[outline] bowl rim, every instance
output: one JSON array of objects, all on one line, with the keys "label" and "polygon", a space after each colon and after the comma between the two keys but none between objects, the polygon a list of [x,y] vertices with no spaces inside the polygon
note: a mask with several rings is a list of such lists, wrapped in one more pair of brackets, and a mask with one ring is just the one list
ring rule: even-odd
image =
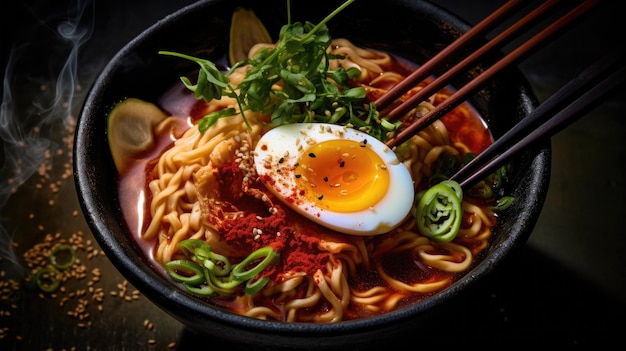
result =
[{"label": "bowl rim", "polygon": [[[495,255],[484,260],[471,271],[466,273],[464,279],[456,282],[423,302],[377,316],[328,324],[300,323],[290,323],[260,320],[236,314],[216,308],[208,304],[201,304],[199,299],[172,288],[171,284],[167,283],[156,274],[148,274],[138,271],[136,265],[136,253],[130,252],[111,236],[110,222],[102,220],[105,209],[97,195],[93,192],[98,186],[95,176],[98,171],[91,163],[89,151],[95,141],[88,139],[89,133],[85,131],[94,123],[101,123],[102,118],[98,119],[95,115],[97,105],[110,81],[110,75],[118,70],[120,60],[137,48],[157,29],[191,13],[202,10],[225,0],[205,0],[187,6],[165,17],[134,38],[115,54],[94,82],[86,98],[77,121],[74,144],[74,177],[81,208],[89,227],[98,243],[120,273],[140,291],[162,309],[164,303],[171,306],[165,310],[175,318],[179,318],[171,309],[181,310],[192,319],[208,318],[228,326],[255,331],[301,336],[313,336],[323,332],[331,335],[335,333],[358,332],[407,320],[434,308],[456,296],[464,289],[472,285],[481,277],[492,271],[497,264],[503,260],[509,250],[497,251]],[[534,160],[535,168],[542,168],[544,173],[533,172],[531,181],[537,182],[538,186],[536,193],[531,195],[535,200],[532,206],[539,206],[539,211],[530,212],[522,219],[532,227],[536,221],[545,197],[549,180],[550,154],[550,144],[546,143],[538,147]],[[470,27],[462,18],[429,1],[409,0],[395,0],[399,4],[403,4],[445,21],[452,23],[461,31],[467,31]],[[520,73],[523,98],[530,108],[537,104],[528,83]],[[500,244],[512,248],[518,245],[520,236],[527,235],[522,233],[524,229],[519,227],[519,231]]]}]

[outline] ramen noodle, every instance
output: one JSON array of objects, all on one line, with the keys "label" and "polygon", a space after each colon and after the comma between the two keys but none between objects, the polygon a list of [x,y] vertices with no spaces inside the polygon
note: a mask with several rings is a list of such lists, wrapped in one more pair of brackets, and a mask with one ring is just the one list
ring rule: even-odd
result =
[{"label": "ramen noodle", "polygon": [[[270,278],[269,283],[253,296],[239,292],[226,296],[207,296],[207,302],[227,309],[235,313],[261,319],[289,322],[329,323],[357,319],[389,312],[420,301],[446,288],[474,266],[489,243],[496,217],[493,211],[483,203],[465,195],[462,204],[464,213],[461,228],[455,239],[449,242],[437,242],[419,233],[413,216],[409,216],[400,226],[387,233],[371,236],[357,236],[338,233],[305,219],[276,198],[259,180],[253,167],[254,147],[261,136],[270,128],[267,115],[258,112],[244,111],[251,128],[245,124],[241,115],[221,118],[205,132],[200,132],[195,123],[181,128],[180,117],[170,116],[158,125],[155,132],[162,140],[176,139],[161,154],[145,165],[146,191],[142,222],[133,224],[153,259],[161,265],[186,257],[178,244],[185,240],[196,239],[206,242],[213,251],[227,257],[232,262],[238,262],[258,248],[270,247],[280,255],[278,261],[264,270],[263,275]],[[468,152],[477,154],[491,143],[490,134],[470,105],[462,104],[396,149],[397,156],[410,172],[416,193],[427,188],[441,155],[460,157]],[[330,61],[332,66],[357,67],[362,73],[353,83],[365,87],[371,100],[404,79],[409,69],[388,53],[361,48],[344,39],[334,39],[329,50],[344,57]],[[192,113],[200,115],[238,105],[234,99],[224,97],[220,100],[195,102]],[[407,121],[425,114],[448,95],[441,91],[422,103],[406,117]],[[246,67],[241,67],[229,76],[234,87],[245,75]],[[250,52],[251,56],[263,46],[257,46]]]}]

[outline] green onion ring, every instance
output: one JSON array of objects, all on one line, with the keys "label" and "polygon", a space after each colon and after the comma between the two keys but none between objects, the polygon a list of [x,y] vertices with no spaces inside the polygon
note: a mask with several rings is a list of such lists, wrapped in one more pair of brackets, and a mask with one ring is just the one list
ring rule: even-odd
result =
[{"label": "green onion ring", "polygon": [[[70,268],[74,263],[76,259],[76,252],[71,245],[57,245],[52,251],[49,257],[51,264],[56,268],[60,270],[64,270]],[[69,253],[70,257],[64,262],[59,262],[60,254],[64,252]]]},{"label": "green onion ring", "polygon": [[205,296],[209,296],[214,295],[217,293],[209,286],[204,284],[195,286],[196,285],[191,285],[187,283],[183,283],[183,284],[188,291],[195,294]]},{"label": "green onion ring", "polygon": [[419,231],[424,235],[438,242],[448,242],[454,239],[460,228],[461,221],[463,216],[462,203],[462,189],[458,183],[450,180],[445,180],[425,191],[420,193],[416,196],[417,200],[417,205],[414,213]]},{"label": "green onion ring", "polygon": [[[232,274],[227,277],[221,277],[216,275],[214,271],[210,270],[206,270],[205,273],[207,275],[206,279],[209,284],[214,286],[221,291],[226,291],[233,290],[243,282],[233,279]],[[209,282],[210,279],[210,284]]]},{"label": "green onion ring", "polygon": [[269,281],[269,277],[263,277],[259,279],[249,279],[246,284],[244,290],[247,295],[253,295],[255,294],[265,286]]},{"label": "green onion ring", "polygon": [[195,254],[195,256],[206,256],[207,253],[212,251],[211,247],[203,241],[198,239],[187,239],[180,242],[179,245],[185,254],[188,258],[192,258]]},{"label": "green onion ring", "polygon": [[46,267],[41,269],[36,273],[35,277],[35,281],[38,288],[43,291],[49,293],[53,292],[57,290],[60,284],[59,273],[56,269]]},{"label": "green onion ring", "polygon": [[214,252],[210,252],[206,259],[203,263],[206,268],[207,268],[217,276],[222,277],[229,275],[231,271],[231,264],[229,260],[226,256],[221,255]]},{"label": "green onion ring", "polygon": [[212,271],[218,276],[226,276],[230,273],[231,267],[230,261],[224,256],[213,251],[211,247],[203,241],[198,239],[188,239],[180,242],[179,244],[186,256],[195,262],[207,268]]},{"label": "green onion ring", "polygon": [[233,286],[228,285],[224,282],[216,281],[220,279],[212,275],[211,271],[205,268],[204,267],[204,271],[205,281],[207,286],[217,293],[221,295],[226,295],[228,296],[234,294],[234,288],[241,283],[239,282]]},{"label": "green onion ring", "polygon": [[515,198],[511,196],[504,196],[497,200],[497,201],[495,205],[491,207],[492,210],[497,212],[505,210],[510,207],[515,200]]},{"label": "green onion ring", "polygon": [[[232,275],[235,280],[244,281],[249,279],[255,276],[276,259],[278,258],[278,254],[269,246],[257,250],[253,252],[247,257],[242,261],[234,266],[232,270]],[[264,257],[262,261],[252,268],[248,270],[245,270],[247,265],[253,261],[261,258]]]},{"label": "green onion ring", "polygon": [[195,263],[189,260],[173,260],[166,263],[164,266],[168,275],[173,279],[178,282],[194,285],[202,284],[205,280],[205,279],[202,267]]}]

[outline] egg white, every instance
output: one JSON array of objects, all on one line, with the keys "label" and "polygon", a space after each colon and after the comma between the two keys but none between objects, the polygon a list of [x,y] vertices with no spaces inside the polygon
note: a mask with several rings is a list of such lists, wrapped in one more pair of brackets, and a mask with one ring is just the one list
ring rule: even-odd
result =
[{"label": "egg white", "polygon": [[[368,236],[385,233],[398,226],[409,215],[414,199],[413,179],[405,165],[399,161],[394,152],[379,140],[365,133],[343,126],[320,123],[299,123],[285,125],[274,128],[265,133],[256,145],[254,159],[256,171],[264,183],[280,200],[305,217],[328,228],[347,234]],[[386,193],[379,202],[365,210],[346,213],[323,209],[306,199],[298,195],[294,170],[294,166],[306,150],[314,144],[334,139],[349,139],[359,142],[366,140],[368,145],[384,162],[389,173],[389,186]]]}]

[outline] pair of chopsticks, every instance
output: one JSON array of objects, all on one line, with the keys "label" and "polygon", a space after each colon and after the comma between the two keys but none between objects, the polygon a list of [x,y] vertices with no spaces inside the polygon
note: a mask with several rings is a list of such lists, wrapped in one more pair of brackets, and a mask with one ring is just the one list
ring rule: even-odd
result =
[{"label": "pair of chopsticks", "polygon": [[[536,141],[551,136],[587,112],[619,84],[624,81],[624,55],[610,54],[600,60],[553,95],[519,123],[485,150],[451,178],[459,183],[465,188],[482,179],[502,164],[512,155]],[[386,143],[391,147],[397,146],[441,117],[479,90],[486,82],[503,69],[519,61],[538,48],[575,20],[598,4],[601,0],[585,0],[494,64],[438,105],[433,110],[415,121]],[[420,103],[449,83],[452,78],[467,68],[493,49],[501,46],[522,30],[537,21],[559,2],[559,0],[547,0],[481,47],[439,76],[415,94],[386,114],[388,119],[396,119],[404,115]],[[503,21],[523,1],[510,0],[440,52],[380,98],[375,103],[379,110],[389,106],[405,92],[432,74],[433,70],[446,62],[462,48]]]},{"label": "pair of chopsticks", "polygon": [[469,162],[450,178],[456,181],[464,188],[475,184],[499,167],[508,159],[521,150],[540,140],[552,136],[573,122],[587,113],[605,98],[612,91],[626,80],[626,56],[622,53],[611,53],[601,58],[547,99],[528,115],[486,149]]}]

